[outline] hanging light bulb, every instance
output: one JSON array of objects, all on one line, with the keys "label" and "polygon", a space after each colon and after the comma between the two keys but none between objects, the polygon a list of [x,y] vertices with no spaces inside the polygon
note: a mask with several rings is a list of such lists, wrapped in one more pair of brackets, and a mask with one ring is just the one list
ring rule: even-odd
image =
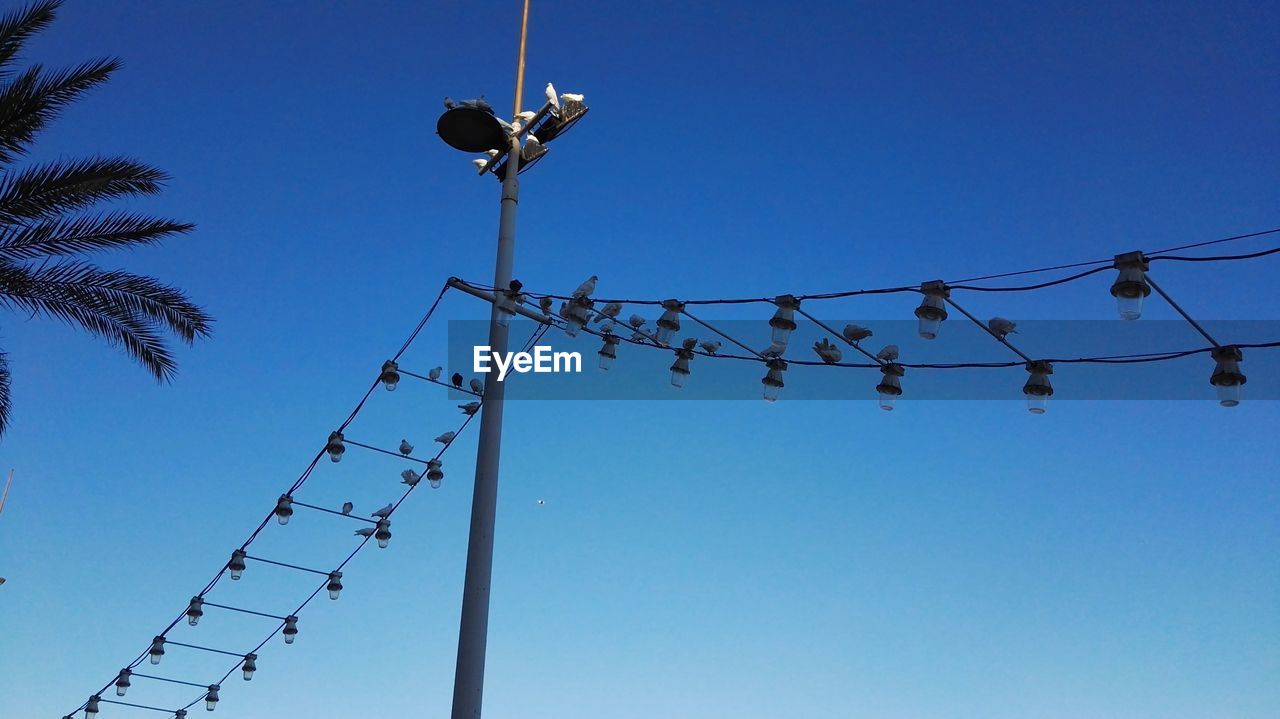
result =
[{"label": "hanging light bulb", "polygon": [[674,299],[662,301],[664,312],[657,321],[657,329],[654,336],[654,340],[664,346],[670,345],[672,337],[680,328],[679,314],[684,310],[684,304]]},{"label": "hanging light bulb", "polygon": [[208,686],[208,690],[205,698],[207,711],[214,711],[219,700],[219,696],[220,684],[212,684]]},{"label": "hanging light bulb", "polygon": [[616,359],[616,348],[621,339],[611,334],[604,334],[604,343],[598,352],[599,358],[599,369],[605,371],[609,370]]},{"label": "hanging light bulb", "polygon": [[879,398],[879,405],[882,410],[893,411],[896,399],[902,395],[900,379],[905,373],[903,366],[893,363],[884,363],[880,369],[883,376],[881,381],[877,386]]},{"label": "hanging light bulb", "polygon": [[282,632],[283,637],[286,644],[293,644],[298,632],[297,626],[298,618],[294,615],[290,615],[285,618],[285,623]]},{"label": "hanging light bulb", "polygon": [[947,319],[946,300],[949,295],[949,290],[941,280],[922,283],[920,290],[924,296],[920,305],[915,309],[915,314],[919,320],[918,327],[918,333],[921,338],[931,340],[936,338],[942,322]]},{"label": "hanging light bulb", "polygon": [[328,593],[331,600],[337,600],[343,587],[341,581],[342,575],[342,571],[334,571],[329,574],[327,586]]},{"label": "hanging light bulb", "polygon": [[590,321],[594,302],[586,297],[576,297],[569,301],[568,309],[565,315],[566,322],[565,333],[571,337],[576,337],[579,333]]},{"label": "hanging light bulb", "polygon": [[174,719],[185,719],[187,712],[185,709],[180,709],[175,711]]},{"label": "hanging light bulb", "polygon": [[325,448],[332,462],[336,463],[340,461],[345,450],[343,433],[339,431],[333,431],[329,436],[327,444]]},{"label": "hanging light bulb", "polygon": [[399,383],[401,377],[398,371],[398,365],[395,361],[389,360],[382,365],[379,381],[383,383],[387,391],[394,391]]},{"label": "hanging light bulb", "polygon": [[374,537],[377,541],[379,548],[386,549],[392,534],[389,528],[390,524],[390,520],[384,517],[379,519],[376,524]]},{"label": "hanging light bulb", "polygon": [[693,357],[693,351],[682,348],[675,350],[676,360],[670,368],[671,374],[671,386],[678,388],[683,387],[686,379],[690,373],[690,361]]},{"label": "hanging light bulb", "polygon": [[438,489],[441,485],[444,474],[442,470],[442,462],[436,458],[428,461],[426,474],[429,484],[432,489]]},{"label": "hanging light bulb", "polygon": [[495,319],[497,324],[502,327],[507,327],[516,314],[516,306],[523,303],[526,298],[524,294],[510,289],[495,292],[495,305],[498,311]]},{"label": "hanging light bulb", "polygon": [[233,551],[232,556],[227,566],[231,580],[239,580],[243,572],[246,568],[246,563],[247,553],[240,549]]},{"label": "hanging light bulb", "polygon": [[1148,268],[1148,262],[1140,250],[1116,255],[1114,261],[1114,266],[1119,272],[1117,278],[1111,287],[1111,293],[1116,299],[1120,318],[1124,320],[1138,320],[1141,315],[1143,299],[1150,294],[1151,288],[1145,277],[1145,272]]},{"label": "hanging light bulb", "polygon": [[1026,368],[1030,375],[1023,387],[1023,394],[1027,401],[1028,412],[1038,415],[1046,412],[1048,399],[1053,395],[1054,390],[1047,375],[1054,373],[1051,363],[1044,361],[1031,361],[1026,364]]},{"label": "hanging light bulb", "polygon": [[244,681],[250,681],[257,669],[256,664],[257,655],[254,652],[249,654],[245,655],[242,667]]},{"label": "hanging light bulb", "polygon": [[131,685],[130,678],[132,674],[131,669],[125,668],[120,671],[115,682],[116,695],[120,697],[125,696],[128,689]]},{"label": "hanging light bulb", "polygon": [[148,652],[151,665],[158,665],[165,654],[165,638],[162,636],[155,636]]},{"label": "hanging light bulb", "polygon": [[777,306],[774,316],[768,321],[772,329],[771,342],[776,349],[779,345],[779,355],[785,350],[791,335],[797,326],[794,317],[800,303],[793,295],[785,294],[775,298],[774,302]]},{"label": "hanging light bulb", "polygon": [[273,512],[277,520],[280,525],[287,525],[294,511],[292,508],[292,500],[289,495],[284,494],[279,497],[276,507]]},{"label": "hanging light bulb", "polygon": [[761,380],[764,386],[763,397],[766,401],[771,403],[777,401],[780,391],[784,387],[783,373],[787,368],[787,363],[778,357],[767,361],[768,370],[766,376]]},{"label": "hanging light bulb", "polygon": [[201,597],[195,596],[190,600],[189,605],[185,613],[187,617],[190,626],[197,626],[199,620],[203,615],[203,601]]},{"label": "hanging light bulb", "polygon": [[99,712],[100,695],[94,694],[89,699],[85,708],[85,713],[86,719],[93,719]]},{"label": "hanging light bulb", "polygon": [[1210,353],[1216,363],[1215,369],[1211,377],[1211,383],[1215,386],[1220,405],[1226,407],[1234,407],[1238,405],[1241,398],[1241,391],[1248,378],[1240,371],[1239,364],[1242,359],[1242,352],[1239,347],[1231,345],[1216,347]]}]

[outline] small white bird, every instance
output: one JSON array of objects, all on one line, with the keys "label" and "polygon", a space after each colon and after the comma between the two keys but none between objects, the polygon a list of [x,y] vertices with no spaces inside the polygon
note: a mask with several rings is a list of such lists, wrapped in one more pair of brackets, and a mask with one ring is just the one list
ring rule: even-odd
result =
[{"label": "small white bird", "polygon": [[899,355],[899,348],[896,344],[885,345],[885,347],[877,353],[876,358],[888,362],[892,362],[898,359]]},{"label": "small white bird", "polygon": [[496,158],[500,154],[499,150],[494,149],[486,150],[486,154],[491,158]]},{"label": "small white bird", "polygon": [[1016,323],[1010,320],[998,316],[990,319],[988,323],[988,327],[992,333],[1003,340],[1007,334],[1016,333]]},{"label": "small white bird", "polygon": [[341,512],[344,515],[349,515],[354,507],[353,502],[347,501],[342,505]]},{"label": "small white bird", "polygon": [[538,499],[536,503],[539,505],[545,505],[545,500],[543,499]]},{"label": "small white bird", "polygon": [[847,324],[843,329],[842,334],[845,339],[855,344],[866,338],[870,337],[874,334],[870,329],[854,324]]},{"label": "small white bird", "polygon": [[634,329],[638,329],[646,324],[647,320],[639,315],[637,314],[632,314],[628,320],[629,325]]},{"label": "small white bird", "polygon": [[454,431],[449,431],[435,438],[434,441],[442,444],[447,445],[453,440],[456,434]]},{"label": "small white bird", "polygon": [[553,107],[558,109],[560,105],[559,97],[553,85],[549,82],[546,86],[545,93],[547,100]]},{"label": "small white bird", "polygon": [[428,376],[429,380],[438,380],[441,375],[443,367],[438,366],[429,371]]},{"label": "small white bird", "polygon": [[390,503],[371,514],[370,516],[385,519],[391,514],[394,508],[393,504]]},{"label": "small white bird", "polygon": [[481,406],[481,402],[472,402],[457,406],[465,414],[469,416],[475,414]]},{"label": "small white bird", "polygon": [[583,94],[571,93],[563,93],[558,96],[562,102],[574,102],[581,103],[585,99]]},{"label": "small white bird", "polygon": [[842,353],[839,347],[831,343],[825,337],[819,342],[815,342],[813,347],[817,354],[824,363],[833,364],[841,361],[842,357]]},{"label": "small white bird", "polygon": [[469,383],[470,388],[472,392],[478,395],[482,394],[484,387],[482,382],[478,379],[472,378]]},{"label": "small white bird", "polygon": [[598,313],[598,315],[593,322],[600,323],[606,321],[606,318],[611,319],[617,318],[620,313],[622,308],[622,304],[618,302],[608,302]]},{"label": "small white bird", "polygon": [[699,346],[708,354],[715,355],[722,345],[720,341],[710,340],[712,341],[707,341],[701,342]]},{"label": "small white bird", "polygon": [[401,472],[402,483],[412,487],[419,483],[421,476],[412,469],[407,469]]},{"label": "small white bird", "polygon": [[785,352],[786,344],[778,341],[773,341],[770,345],[761,351],[760,354],[766,358],[778,358]]},{"label": "small white bird", "polygon": [[477,158],[472,160],[472,164],[479,170],[483,170],[489,165],[489,160],[484,158]]},{"label": "small white bird", "polygon": [[515,116],[515,120],[520,122],[522,124],[526,124],[532,120],[537,114],[533,111],[522,111]]},{"label": "small white bird", "polygon": [[544,315],[550,315],[553,304],[552,298],[548,297],[541,297],[539,300],[539,307]]},{"label": "small white bird", "polygon": [[406,439],[402,439],[401,443],[399,445],[399,451],[402,455],[407,456],[413,452],[414,448],[412,444],[408,443]]},{"label": "small white bird", "polygon": [[572,298],[585,298],[594,293],[597,285],[598,277],[592,274],[588,279],[582,282],[572,294]]},{"label": "small white bird", "polygon": [[377,529],[370,527],[368,528],[363,528],[355,530],[354,535],[361,536],[367,538],[372,536]]},{"label": "small white bird", "polygon": [[531,162],[546,152],[546,149],[538,138],[534,134],[530,133],[525,136],[525,143],[521,150],[521,159],[526,162]]}]

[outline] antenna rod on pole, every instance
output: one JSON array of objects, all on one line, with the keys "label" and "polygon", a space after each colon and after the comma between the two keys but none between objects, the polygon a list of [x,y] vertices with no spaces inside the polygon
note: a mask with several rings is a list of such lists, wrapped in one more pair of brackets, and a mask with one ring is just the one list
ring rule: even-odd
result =
[{"label": "antenna rod on pole", "polygon": [[11,469],[3,491],[0,495],[0,512],[2,512],[14,475],[14,470]]},{"label": "antenna rod on pole", "polygon": [[528,22],[530,0],[524,0],[520,37],[515,88],[513,117],[521,111],[523,90]]}]

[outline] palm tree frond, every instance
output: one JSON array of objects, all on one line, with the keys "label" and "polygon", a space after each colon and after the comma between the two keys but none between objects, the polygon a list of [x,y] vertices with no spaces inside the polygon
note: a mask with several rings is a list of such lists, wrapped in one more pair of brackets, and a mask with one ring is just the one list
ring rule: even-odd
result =
[{"label": "palm tree frond", "polygon": [[128,158],[95,158],[74,161],[58,161],[30,167],[8,173],[0,183],[0,222],[18,223],[58,216],[91,206],[98,202],[122,197],[157,194],[169,176],[159,169]]},{"label": "palm tree frond", "polygon": [[63,0],[43,0],[19,10],[11,12],[0,19],[0,77],[4,76],[7,65],[11,63],[27,40],[32,36],[48,27],[54,19],[58,8]]},{"label": "palm tree frond", "polygon": [[43,127],[56,118],[63,108],[91,88],[106,81],[120,66],[119,60],[107,58],[83,63],[73,68],[48,73],[39,65],[32,66],[0,89],[0,163],[9,164],[26,152],[27,147]]},{"label": "palm tree frond", "polygon": [[32,259],[49,256],[94,252],[134,245],[154,244],[172,235],[188,233],[194,229],[193,224],[120,212],[106,214],[39,221],[23,225],[13,225],[0,228],[0,258],[19,259]]},{"label": "palm tree frond", "polygon": [[0,350],[0,436],[3,436],[8,426],[11,411],[10,388],[10,382],[11,378],[7,360],[7,354]]}]

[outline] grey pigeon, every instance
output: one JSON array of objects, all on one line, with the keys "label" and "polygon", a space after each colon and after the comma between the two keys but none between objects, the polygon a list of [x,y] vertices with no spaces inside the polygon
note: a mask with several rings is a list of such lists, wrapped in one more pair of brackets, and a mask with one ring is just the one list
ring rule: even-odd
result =
[{"label": "grey pigeon", "polygon": [[899,355],[899,348],[896,344],[885,345],[885,347],[877,353],[876,358],[888,362],[892,362],[898,359]]},{"label": "grey pigeon", "polygon": [[360,536],[367,538],[371,537],[376,530],[374,527],[368,527],[355,530],[354,534]]},{"label": "grey pigeon", "polygon": [[770,345],[760,352],[761,355],[766,358],[776,358],[782,355],[786,348],[786,344],[774,340]]},{"label": "grey pigeon", "polygon": [[474,378],[470,380],[469,386],[472,392],[478,395],[483,393],[483,383],[478,379]]},{"label": "grey pigeon", "polygon": [[855,344],[866,338],[870,337],[874,334],[870,329],[854,324],[847,324],[843,329],[842,334],[845,339]]},{"label": "grey pigeon", "polygon": [[637,314],[632,314],[628,320],[629,325],[634,329],[638,329],[646,324],[646,319]]},{"label": "grey pigeon", "polygon": [[402,483],[411,487],[416,486],[422,477],[412,469],[407,469],[401,472]]},{"label": "grey pigeon", "polygon": [[823,362],[827,364],[834,364],[840,362],[842,358],[842,353],[839,347],[831,343],[825,337],[819,342],[814,342],[814,350]]},{"label": "grey pigeon", "polygon": [[407,456],[411,454],[414,450],[414,446],[410,444],[403,438],[398,448],[401,455]]},{"label": "grey pigeon", "polygon": [[450,97],[446,96],[444,99],[444,105],[447,110],[453,109],[457,105]]},{"label": "grey pigeon", "polygon": [[1003,340],[1007,334],[1016,333],[1016,323],[1010,320],[998,316],[990,319],[988,323],[988,327],[992,333]]},{"label": "grey pigeon", "polygon": [[434,441],[442,444],[447,445],[453,440],[456,434],[454,431],[449,431],[435,438]]},{"label": "grey pigeon", "polygon": [[442,372],[442,367],[438,366],[429,371],[428,375],[429,379],[434,380],[438,380]]},{"label": "grey pigeon", "polygon": [[347,500],[342,506],[341,511],[343,515],[349,515],[354,507],[353,503]]},{"label": "grey pigeon", "polygon": [[598,315],[594,321],[598,323],[606,321],[606,318],[613,319],[618,316],[622,308],[621,302],[609,302],[599,311]]},{"label": "grey pigeon", "polygon": [[699,346],[708,354],[715,355],[722,345],[720,341],[711,340],[702,342]]},{"label": "grey pigeon", "polygon": [[371,514],[370,516],[385,519],[391,514],[394,508],[393,504],[389,504]]},{"label": "grey pigeon", "polygon": [[550,315],[553,304],[552,298],[548,297],[541,297],[539,300],[539,306],[544,315]]},{"label": "grey pigeon", "polygon": [[470,416],[475,414],[481,406],[480,402],[477,401],[457,406],[465,414]]}]

